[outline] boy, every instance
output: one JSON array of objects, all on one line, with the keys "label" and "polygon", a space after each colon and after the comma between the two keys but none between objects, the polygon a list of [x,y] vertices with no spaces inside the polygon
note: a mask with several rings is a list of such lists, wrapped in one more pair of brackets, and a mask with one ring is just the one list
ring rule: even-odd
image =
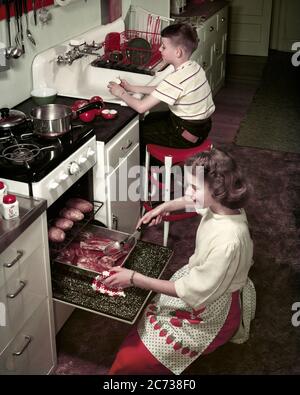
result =
[{"label": "boy", "polygon": [[[120,85],[110,81],[108,87],[111,93],[120,98],[128,105],[138,112],[142,114],[161,102],[168,103],[169,111],[149,113],[140,124],[140,140],[142,153],[148,143],[157,144],[170,147],[185,148],[200,145],[206,138],[211,128],[211,116],[215,109],[209,84],[204,71],[202,67],[194,61],[190,60],[191,55],[198,46],[198,39],[196,31],[188,24],[179,23],[167,26],[161,33],[162,41],[160,49],[163,61],[174,66],[174,72],[168,75],[157,87],[151,86],[136,86],[129,84],[126,80],[122,80]],[[129,95],[128,91],[136,93],[138,92],[147,95],[140,100]]]}]

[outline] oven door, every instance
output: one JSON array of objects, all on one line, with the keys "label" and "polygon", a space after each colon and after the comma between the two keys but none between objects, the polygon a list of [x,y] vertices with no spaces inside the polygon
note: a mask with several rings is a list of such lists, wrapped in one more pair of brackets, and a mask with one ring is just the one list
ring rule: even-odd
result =
[{"label": "oven door", "polygon": [[[68,264],[64,264],[59,260],[54,259],[51,263],[51,270],[53,298],[56,301],[92,312],[130,324],[134,324],[139,315],[152,292],[134,287],[130,287],[123,290],[124,295],[101,293],[100,289],[95,289],[99,273]],[[172,251],[168,248],[139,240],[137,240],[129,255],[126,259],[123,266],[154,278],[160,278],[172,255]],[[128,234],[111,230],[92,224],[87,226],[86,231],[93,232],[96,236],[100,234],[107,236],[114,240],[123,240]]]},{"label": "oven door", "polygon": [[[123,296],[115,293],[101,293],[102,289],[95,286],[102,271],[95,266],[95,261],[104,256],[102,252],[97,253],[98,244],[93,244],[95,239],[97,243],[102,240],[122,240],[129,234],[109,229],[94,219],[97,211],[102,209],[102,202],[94,202],[94,212],[85,215],[84,219],[75,223],[72,229],[66,232],[66,240],[61,243],[49,243],[51,266],[52,290],[54,301],[59,302],[54,304],[56,326],[57,332],[73,310],[69,307],[79,308],[131,324],[135,322],[151,294],[149,291],[133,287],[126,288]],[[122,259],[115,262],[116,266],[121,264],[127,268],[132,269],[154,278],[160,278],[172,255],[172,250],[168,248],[140,240],[136,240]],[[92,180],[92,170],[90,170],[54,203],[47,210],[48,224],[49,228],[70,197],[80,197],[90,201],[93,195]],[[88,243],[81,244],[87,238]]]}]

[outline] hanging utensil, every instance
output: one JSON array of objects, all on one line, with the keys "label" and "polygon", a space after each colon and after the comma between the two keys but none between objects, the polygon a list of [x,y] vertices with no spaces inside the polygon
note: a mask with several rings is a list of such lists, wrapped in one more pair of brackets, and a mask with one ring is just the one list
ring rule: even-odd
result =
[{"label": "hanging utensil", "polygon": [[23,30],[22,17],[23,13],[22,0],[17,0],[19,9],[19,15],[20,29],[21,35],[20,33],[21,41],[22,52],[25,53],[24,38]]},{"label": "hanging utensil", "polygon": [[15,59],[19,58],[23,53],[22,48],[21,50],[20,35],[19,16],[19,8],[17,3],[19,2],[15,1],[14,3],[15,17],[15,21],[16,31],[15,40],[16,46],[12,48],[9,54],[9,57],[11,57]]},{"label": "hanging utensil", "polygon": [[36,1],[34,0],[32,0],[32,5],[34,20],[34,25],[37,26],[37,14],[36,5]]},{"label": "hanging utensil", "polygon": [[5,0],[6,17],[7,29],[8,34],[8,38],[9,48],[13,45],[11,43],[11,39],[10,22],[10,9],[9,0]]},{"label": "hanging utensil", "polygon": [[27,4],[27,0],[23,0],[23,4],[24,12],[26,20],[26,33],[27,37],[31,42],[35,47],[36,45],[36,43],[32,34],[30,30],[29,29],[28,15]]}]

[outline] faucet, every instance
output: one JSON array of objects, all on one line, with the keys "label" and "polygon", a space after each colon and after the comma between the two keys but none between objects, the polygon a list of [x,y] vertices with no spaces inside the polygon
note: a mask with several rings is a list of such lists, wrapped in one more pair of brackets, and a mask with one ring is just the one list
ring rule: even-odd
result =
[{"label": "faucet", "polygon": [[69,44],[72,48],[63,55],[59,55],[56,60],[57,64],[64,64],[72,65],[72,64],[75,60],[83,57],[89,55],[100,56],[99,53],[95,52],[103,47],[103,43],[99,43],[99,44],[94,41],[90,44],[86,44],[86,42],[84,41],[79,41],[71,40],[70,44]]}]

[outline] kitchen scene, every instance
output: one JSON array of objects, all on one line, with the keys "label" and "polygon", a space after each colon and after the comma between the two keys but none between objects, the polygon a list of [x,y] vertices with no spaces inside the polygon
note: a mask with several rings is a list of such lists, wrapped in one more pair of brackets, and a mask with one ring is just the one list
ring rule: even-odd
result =
[{"label": "kitchen scene", "polygon": [[[252,194],[245,207],[254,248],[253,262],[249,275],[256,289],[256,311],[251,320],[248,340],[241,344],[230,342],[199,358],[180,342],[174,342],[174,352],[190,355],[193,361],[181,374],[188,375],[223,374],[300,374],[299,338],[300,323],[299,212],[300,191],[299,90],[300,56],[299,3],[295,0],[230,0],[168,0],[148,2],[144,0],[0,0],[0,274],[0,375],[107,375],[123,341],[148,308],[154,292],[134,285],[126,288],[109,286],[105,283],[115,267],[120,266],[155,279],[169,280],[176,271],[187,264],[195,249],[195,239],[200,217],[195,211],[163,218],[157,226],[136,226],[142,215],[152,209],[147,173],[129,172],[140,167],[140,124],[146,114],[140,114],[110,92],[108,85],[126,80],[131,84],[148,87],[156,86],[175,70],[173,66],[163,61],[161,53],[161,31],[172,24],[187,23],[195,28],[199,42],[191,58],[204,70],[215,105],[211,130],[205,143],[205,151],[215,147],[229,152],[240,165],[250,181]],[[173,341],[153,318],[161,337]],[[177,327],[190,317],[176,316]],[[164,109],[166,104],[162,102],[149,113]],[[143,100],[143,94],[134,93],[132,97]]]}]

